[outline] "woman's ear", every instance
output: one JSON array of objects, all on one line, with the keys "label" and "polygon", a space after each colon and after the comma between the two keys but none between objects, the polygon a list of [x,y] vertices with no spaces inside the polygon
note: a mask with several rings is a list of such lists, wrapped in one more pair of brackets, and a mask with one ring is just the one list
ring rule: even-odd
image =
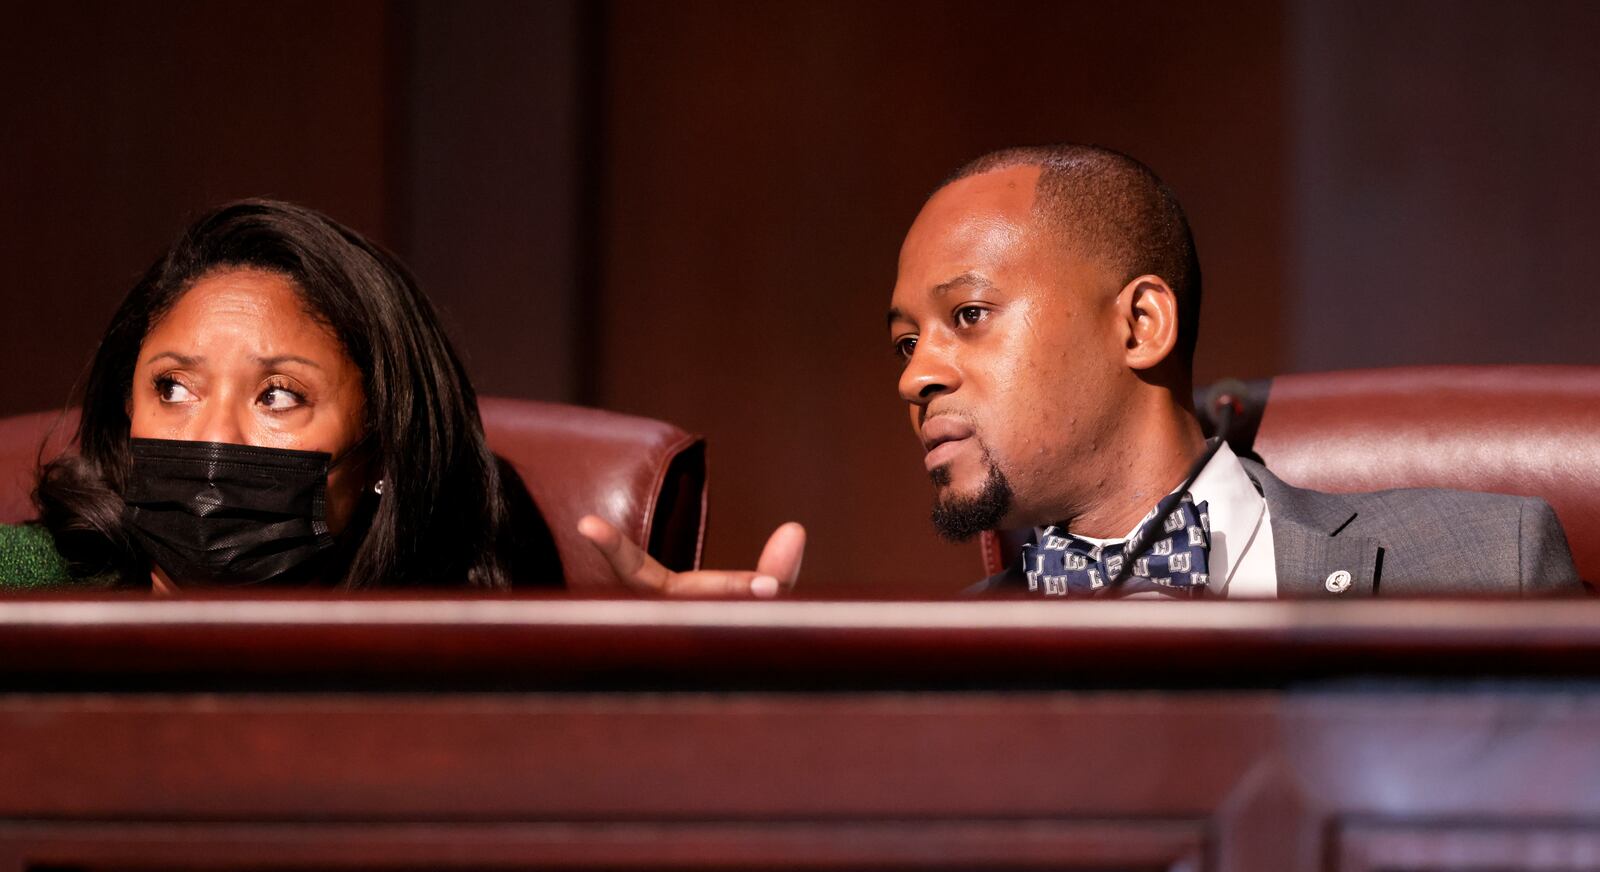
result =
[{"label": "woman's ear", "polygon": [[1117,297],[1118,312],[1125,329],[1125,364],[1134,371],[1152,369],[1170,356],[1178,341],[1178,309],[1176,295],[1166,281],[1157,276],[1147,274],[1135,278],[1124,287]]}]

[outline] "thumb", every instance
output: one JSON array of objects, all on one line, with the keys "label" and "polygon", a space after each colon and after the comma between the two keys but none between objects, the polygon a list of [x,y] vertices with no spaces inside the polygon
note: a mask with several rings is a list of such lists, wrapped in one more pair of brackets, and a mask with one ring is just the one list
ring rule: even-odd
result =
[{"label": "thumb", "polygon": [[796,583],[801,569],[806,541],[806,529],[798,522],[788,522],[777,528],[768,540],[757,563],[756,570],[759,576],[768,576],[775,579],[780,589],[792,589]]}]

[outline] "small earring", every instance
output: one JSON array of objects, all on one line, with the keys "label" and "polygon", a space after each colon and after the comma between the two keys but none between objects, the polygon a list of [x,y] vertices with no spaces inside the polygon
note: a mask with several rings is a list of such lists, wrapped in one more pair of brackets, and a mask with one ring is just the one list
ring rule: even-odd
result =
[{"label": "small earring", "polygon": [[382,495],[384,488],[384,479],[379,479],[372,487],[373,492],[378,495]]}]

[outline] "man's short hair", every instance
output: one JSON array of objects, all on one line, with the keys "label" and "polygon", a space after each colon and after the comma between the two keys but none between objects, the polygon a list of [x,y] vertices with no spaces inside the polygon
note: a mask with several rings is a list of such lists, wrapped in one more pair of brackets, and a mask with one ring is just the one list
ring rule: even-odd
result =
[{"label": "man's short hair", "polygon": [[1202,288],[1201,273],[1189,225],[1177,198],[1153,171],[1128,155],[1096,146],[1063,144],[1009,148],[987,153],[961,167],[940,186],[974,175],[1021,166],[1037,166],[1042,170],[1036,187],[1035,213],[1045,216],[1081,255],[1106,263],[1124,284],[1141,275],[1150,274],[1163,278],[1175,292],[1178,308],[1177,360],[1190,370],[1197,339]]}]

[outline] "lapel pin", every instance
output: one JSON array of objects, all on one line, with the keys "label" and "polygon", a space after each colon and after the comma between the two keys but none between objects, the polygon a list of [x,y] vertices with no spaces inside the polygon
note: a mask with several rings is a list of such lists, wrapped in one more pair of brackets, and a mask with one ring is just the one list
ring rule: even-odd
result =
[{"label": "lapel pin", "polygon": [[1325,589],[1331,593],[1340,594],[1348,590],[1352,582],[1352,578],[1349,572],[1341,569],[1330,574],[1325,581],[1324,585]]}]

